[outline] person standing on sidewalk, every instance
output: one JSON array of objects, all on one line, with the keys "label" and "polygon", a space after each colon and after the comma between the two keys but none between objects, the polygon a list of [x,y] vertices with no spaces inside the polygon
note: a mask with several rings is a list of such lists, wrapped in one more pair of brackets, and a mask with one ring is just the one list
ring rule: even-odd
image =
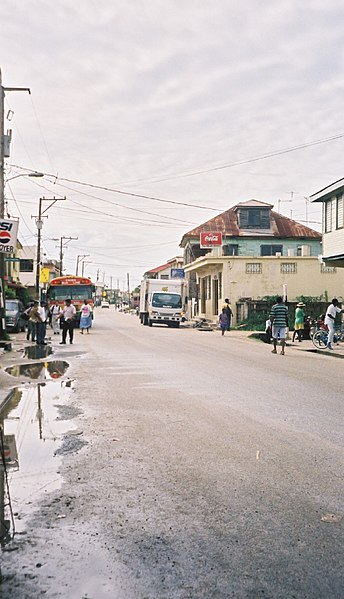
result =
[{"label": "person standing on sidewalk", "polygon": [[331,304],[328,306],[325,317],[325,325],[327,325],[329,331],[327,345],[326,344],[327,349],[333,350],[332,344],[334,336],[334,325],[337,314],[344,312],[344,309],[338,308],[338,303],[339,303],[337,298],[333,298]]},{"label": "person standing on sidewalk", "polygon": [[37,337],[37,325],[41,320],[41,318],[39,312],[39,302],[35,300],[29,314],[28,331],[28,335],[27,339],[29,340],[31,335],[31,341],[35,342]]},{"label": "person standing on sidewalk", "polygon": [[65,306],[59,317],[63,319],[62,322],[62,340],[59,344],[66,344],[67,332],[69,333],[69,339],[71,344],[73,343],[74,325],[74,320],[76,312],[75,306],[72,305],[70,299],[65,299]]},{"label": "person standing on sidewalk", "polygon": [[83,334],[83,330],[86,329],[88,334],[92,324],[92,311],[90,305],[89,305],[87,300],[84,300],[84,303],[81,308],[80,326],[80,330],[81,334]]},{"label": "person standing on sidewalk", "polygon": [[37,330],[36,343],[40,345],[46,345],[45,339],[46,329],[46,322],[48,317],[48,313],[46,309],[45,301],[41,301],[39,306],[37,310],[40,318],[37,323]]},{"label": "person standing on sidewalk", "polygon": [[276,298],[276,304],[272,306],[270,314],[270,318],[272,325],[273,347],[272,353],[277,354],[277,344],[278,338],[281,342],[281,355],[285,355],[285,346],[286,330],[288,326],[288,310],[287,306],[283,302],[281,295]]},{"label": "person standing on sidewalk", "polygon": [[59,321],[61,313],[62,313],[62,309],[57,300],[56,300],[54,305],[52,306],[50,310],[51,320],[51,324],[53,331],[54,335],[59,334],[60,330],[60,325]]},{"label": "person standing on sidewalk", "polygon": [[305,314],[303,309],[306,305],[302,302],[298,302],[295,312],[294,330],[292,339],[293,343],[295,341],[295,337],[297,334],[298,341],[301,342],[303,337],[304,337],[304,328]]}]

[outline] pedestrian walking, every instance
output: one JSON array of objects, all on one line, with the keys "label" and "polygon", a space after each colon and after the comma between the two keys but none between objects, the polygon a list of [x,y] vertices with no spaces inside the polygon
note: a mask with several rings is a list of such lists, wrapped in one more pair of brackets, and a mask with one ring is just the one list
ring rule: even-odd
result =
[{"label": "pedestrian walking", "polygon": [[281,355],[285,355],[285,345],[286,331],[288,324],[288,310],[287,306],[283,302],[281,295],[276,298],[276,303],[272,306],[270,314],[270,318],[272,325],[273,347],[272,353],[277,354],[277,343],[279,339],[281,343]]},{"label": "pedestrian walking", "polygon": [[65,299],[65,305],[60,316],[61,321],[62,319],[62,340],[59,344],[66,344],[67,334],[69,332],[69,338],[71,345],[73,342],[74,326],[74,322],[76,311],[75,306],[72,305],[70,299]]},{"label": "pedestrian walking", "polygon": [[53,330],[54,335],[59,334],[60,330],[60,316],[62,313],[62,308],[59,304],[57,300],[56,300],[54,304],[50,309],[51,322],[51,326]]},{"label": "pedestrian walking", "polygon": [[227,319],[228,319],[227,331],[230,331],[231,321],[233,314],[230,303],[228,298],[225,298],[225,303],[224,303],[222,308],[226,310]]},{"label": "pedestrian walking", "polygon": [[228,330],[228,317],[225,306],[222,310],[222,311],[219,316],[219,323],[222,335],[223,337],[224,335],[226,330]]},{"label": "pedestrian walking", "polygon": [[92,324],[92,311],[90,305],[89,305],[87,300],[84,300],[84,303],[81,308],[80,327],[80,331],[82,335],[84,333],[82,332],[86,329],[88,334]]},{"label": "pedestrian walking", "polygon": [[332,344],[334,336],[334,329],[335,319],[338,313],[344,313],[344,309],[339,308],[338,303],[339,303],[337,298],[333,298],[331,304],[328,306],[325,317],[325,325],[327,325],[329,333],[328,334],[327,349],[333,350]]},{"label": "pedestrian walking", "polygon": [[295,339],[295,338],[297,334],[298,341],[301,342],[304,337],[304,328],[305,314],[303,309],[306,305],[302,302],[298,302],[295,312],[294,330],[292,340],[294,343]]}]

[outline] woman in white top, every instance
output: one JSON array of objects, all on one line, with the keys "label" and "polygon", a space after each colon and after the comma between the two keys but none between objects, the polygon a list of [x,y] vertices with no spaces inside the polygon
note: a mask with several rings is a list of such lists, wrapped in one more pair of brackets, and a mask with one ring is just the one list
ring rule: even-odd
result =
[{"label": "woman in white top", "polygon": [[81,308],[80,327],[80,331],[82,335],[84,330],[85,329],[86,329],[88,334],[92,324],[92,312],[91,308],[88,304],[87,300],[84,300],[84,303]]}]

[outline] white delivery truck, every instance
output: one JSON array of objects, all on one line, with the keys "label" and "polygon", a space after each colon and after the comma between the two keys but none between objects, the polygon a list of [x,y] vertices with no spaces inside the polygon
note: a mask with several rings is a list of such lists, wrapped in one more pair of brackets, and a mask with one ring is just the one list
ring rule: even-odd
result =
[{"label": "white delivery truck", "polygon": [[151,326],[155,323],[160,323],[165,324],[170,327],[179,327],[180,323],[186,319],[188,297],[187,296],[187,281],[184,279],[142,279],[140,290],[140,308],[139,317],[142,324]]}]

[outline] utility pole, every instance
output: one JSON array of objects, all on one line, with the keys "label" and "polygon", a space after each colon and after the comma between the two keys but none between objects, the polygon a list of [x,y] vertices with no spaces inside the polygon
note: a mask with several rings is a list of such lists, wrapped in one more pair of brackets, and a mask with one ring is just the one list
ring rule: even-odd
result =
[{"label": "utility pole", "polygon": [[[78,237],[68,237],[62,236],[60,239],[60,266],[59,268],[60,272],[60,276],[64,275],[63,274],[63,246],[67,245],[67,243],[71,240],[78,240]],[[66,242],[64,245],[63,241],[66,240]]]},{"label": "utility pole", "polygon": [[[40,289],[39,285],[40,281],[41,251],[41,232],[43,225],[43,218],[47,218],[46,212],[58,201],[66,200],[66,197],[62,198],[47,198],[43,197],[39,199],[39,205],[38,216],[33,216],[36,220],[37,232],[37,244],[36,267],[36,277],[35,286],[36,296],[39,301],[40,299]],[[49,206],[42,210],[42,206],[44,201],[50,202]]]},{"label": "utility pole", "polygon": [[[1,68],[0,71],[0,221],[4,218],[5,214],[4,185],[5,148],[4,119],[4,109],[5,91],[25,91],[31,93],[29,88],[5,87],[2,84],[2,79]],[[5,310],[5,255],[0,251],[0,340],[6,340]]]},{"label": "utility pole", "polygon": [[78,276],[78,271],[79,265],[85,258],[89,256],[89,254],[87,255],[77,255],[76,266],[76,276]]}]

